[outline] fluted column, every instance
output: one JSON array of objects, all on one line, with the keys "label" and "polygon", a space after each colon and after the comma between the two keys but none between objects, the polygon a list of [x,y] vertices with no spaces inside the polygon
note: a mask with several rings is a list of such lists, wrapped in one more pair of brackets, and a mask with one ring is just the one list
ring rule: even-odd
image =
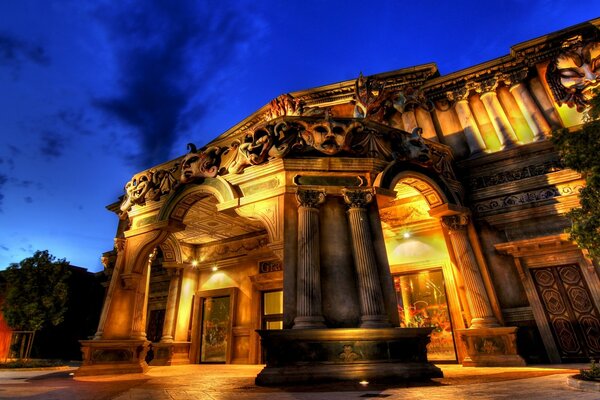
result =
[{"label": "fluted column", "polygon": [[179,292],[181,271],[178,267],[177,269],[169,269],[168,272],[170,275],[170,282],[165,313],[162,336],[159,342],[168,343],[172,343],[174,339],[174,334],[173,336],[175,321],[175,317],[177,310],[177,305],[179,296]]},{"label": "fluted column", "polygon": [[293,329],[302,329],[325,328],[324,319],[322,315],[320,271],[319,205],[325,201],[326,195],[325,190],[305,189],[299,188],[296,193],[296,198],[298,202],[298,258],[296,315],[294,322]]},{"label": "fluted column", "polygon": [[150,279],[151,265],[157,253],[157,249],[155,247],[152,252],[148,255],[146,267],[137,278],[138,282],[135,286],[135,294],[134,301],[133,318],[130,339],[142,340],[146,339],[146,322]]},{"label": "fluted column", "polygon": [[402,113],[401,117],[403,122],[404,130],[408,132],[412,132],[414,128],[418,127],[418,123],[416,118],[415,111],[412,109],[405,109]]},{"label": "fluted column", "polygon": [[456,100],[455,106],[455,110],[464,133],[471,155],[486,152],[487,147],[483,139],[473,115],[470,108],[468,100],[468,90],[465,89],[449,93],[449,97]]},{"label": "fluted column", "polygon": [[117,252],[117,257],[114,268],[111,275],[111,280],[107,290],[99,322],[97,331],[94,336],[95,341],[96,340],[102,339],[109,309],[114,295],[115,290],[118,285],[118,280],[124,263],[126,239],[122,238],[114,238],[114,247]]},{"label": "fluted column", "polygon": [[520,110],[528,124],[534,134],[534,140],[538,141],[546,139],[546,135],[551,131],[551,129],[548,123],[526,87],[522,82],[518,82],[510,87],[509,91],[515,99]]},{"label": "fluted column", "polygon": [[367,206],[374,198],[373,190],[357,189],[343,189],[344,201],[349,205],[348,211],[349,223],[351,232],[353,253],[357,276],[361,317],[360,327],[371,328],[389,327],[390,325],[385,309],[383,297],[368,219]]},{"label": "fluted column", "polygon": [[516,135],[497,97],[496,89],[497,85],[497,81],[495,79],[491,79],[482,83],[478,89],[481,93],[480,98],[499,139],[503,149],[505,148],[509,148],[519,143]]},{"label": "fluted column", "polygon": [[447,229],[450,236],[450,240],[459,268],[465,284],[467,299],[471,312],[472,319],[470,325],[472,329],[479,328],[498,327],[499,325],[497,320],[493,313],[477,261],[468,237],[467,229],[469,222],[469,217],[465,215],[450,215],[442,218],[442,223]]}]

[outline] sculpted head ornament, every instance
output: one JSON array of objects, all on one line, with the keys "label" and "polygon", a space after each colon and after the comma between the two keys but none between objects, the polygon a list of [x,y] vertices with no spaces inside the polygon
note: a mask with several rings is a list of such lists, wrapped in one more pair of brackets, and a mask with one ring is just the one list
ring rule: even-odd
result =
[{"label": "sculpted head ornament", "polygon": [[592,42],[585,44],[579,44],[567,49],[556,57],[550,64],[546,74],[546,78],[555,100],[560,105],[565,104],[570,107],[576,107],[578,111],[583,111],[588,105],[590,100],[593,96],[593,91],[600,87],[600,42]]},{"label": "sculpted head ornament", "polygon": [[224,149],[217,147],[210,147],[202,151],[198,151],[195,145],[190,142],[187,146],[189,152],[182,161],[180,182],[184,184],[188,183],[200,178],[213,177],[217,176],[221,155]]}]

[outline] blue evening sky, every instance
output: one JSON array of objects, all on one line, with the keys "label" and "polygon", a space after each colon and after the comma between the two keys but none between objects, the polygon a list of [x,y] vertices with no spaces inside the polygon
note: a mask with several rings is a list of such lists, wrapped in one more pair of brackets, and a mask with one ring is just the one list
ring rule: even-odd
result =
[{"label": "blue evening sky", "polygon": [[53,255],[94,271],[101,270],[100,254],[111,249],[118,218],[104,208],[122,195],[124,184],[137,172],[185,153],[185,143],[193,142],[201,146],[277,96],[284,93],[356,78],[362,70],[365,76],[435,61],[443,75],[510,53],[509,46],[598,17],[600,0],[580,1],[519,0],[503,1],[386,1],[186,0],[104,1],[0,0],[0,269],[31,255],[34,251],[48,249]]}]

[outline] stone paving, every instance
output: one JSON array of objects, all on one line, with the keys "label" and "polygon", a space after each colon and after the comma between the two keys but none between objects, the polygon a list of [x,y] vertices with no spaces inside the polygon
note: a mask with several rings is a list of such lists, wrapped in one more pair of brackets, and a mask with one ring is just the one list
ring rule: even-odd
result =
[{"label": "stone paving", "polygon": [[254,378],[263,366],[249,365],[190,365],[171,367],[151,367],[147,374],[72,378],[73,369],[31,371],[0,370],[0,399],[27,400],[31,399],[60,400],[88,399],[93,400],[188,400],[196,399],[209,400],[255,400],[330,399],[334,400],[376,398],[413,400],[458,399],[558,399],[600,400],[600,392],[587,392],[569,388],[566,383],[567,377],[586,365],[571,365],[512,368],[470,368],[457,365],[439,365],[444,372],[444,377],[427,383],[394,384],[361,386],[358,382],[273,388],[258,387],[254,385]]}]

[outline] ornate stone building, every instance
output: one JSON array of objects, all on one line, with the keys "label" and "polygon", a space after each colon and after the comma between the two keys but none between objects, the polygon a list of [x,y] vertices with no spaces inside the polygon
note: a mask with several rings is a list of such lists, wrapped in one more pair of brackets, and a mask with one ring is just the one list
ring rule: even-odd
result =
[{"label": "ornate stone building", "polygon": [[[146,370],[145,355],[152,341],[153,364],[204,363],[268,363],[258,381],[272,384],[271,375],[284,373],[300,381],[301,365],[314,367],[316,379],[335,370],[339,377],[407,375],[400,364],[417,360],[425,377],[439,373],[423,357],[429,331],[428,358],[478,366],[581,361],[600,356],[599,270],[563,232],[569,223],[564,214],[578,204],[578,192],[584,181],[578,173],[564,168],[548,137],[557,128],[579,129],[592,89],[600,84],[600,18],[511,47],[509,55],[442,77],[433,63],[282,95],[200,149],[190,144],[188,154],[137,174],[126,184],[124,200],[109,207],[121,216],[114,249],[103,256],[111,279],[95,339],[82,341],[84,362],[77,374]],[[420,349],[409,357],[401,350],[411,346]]]}]

